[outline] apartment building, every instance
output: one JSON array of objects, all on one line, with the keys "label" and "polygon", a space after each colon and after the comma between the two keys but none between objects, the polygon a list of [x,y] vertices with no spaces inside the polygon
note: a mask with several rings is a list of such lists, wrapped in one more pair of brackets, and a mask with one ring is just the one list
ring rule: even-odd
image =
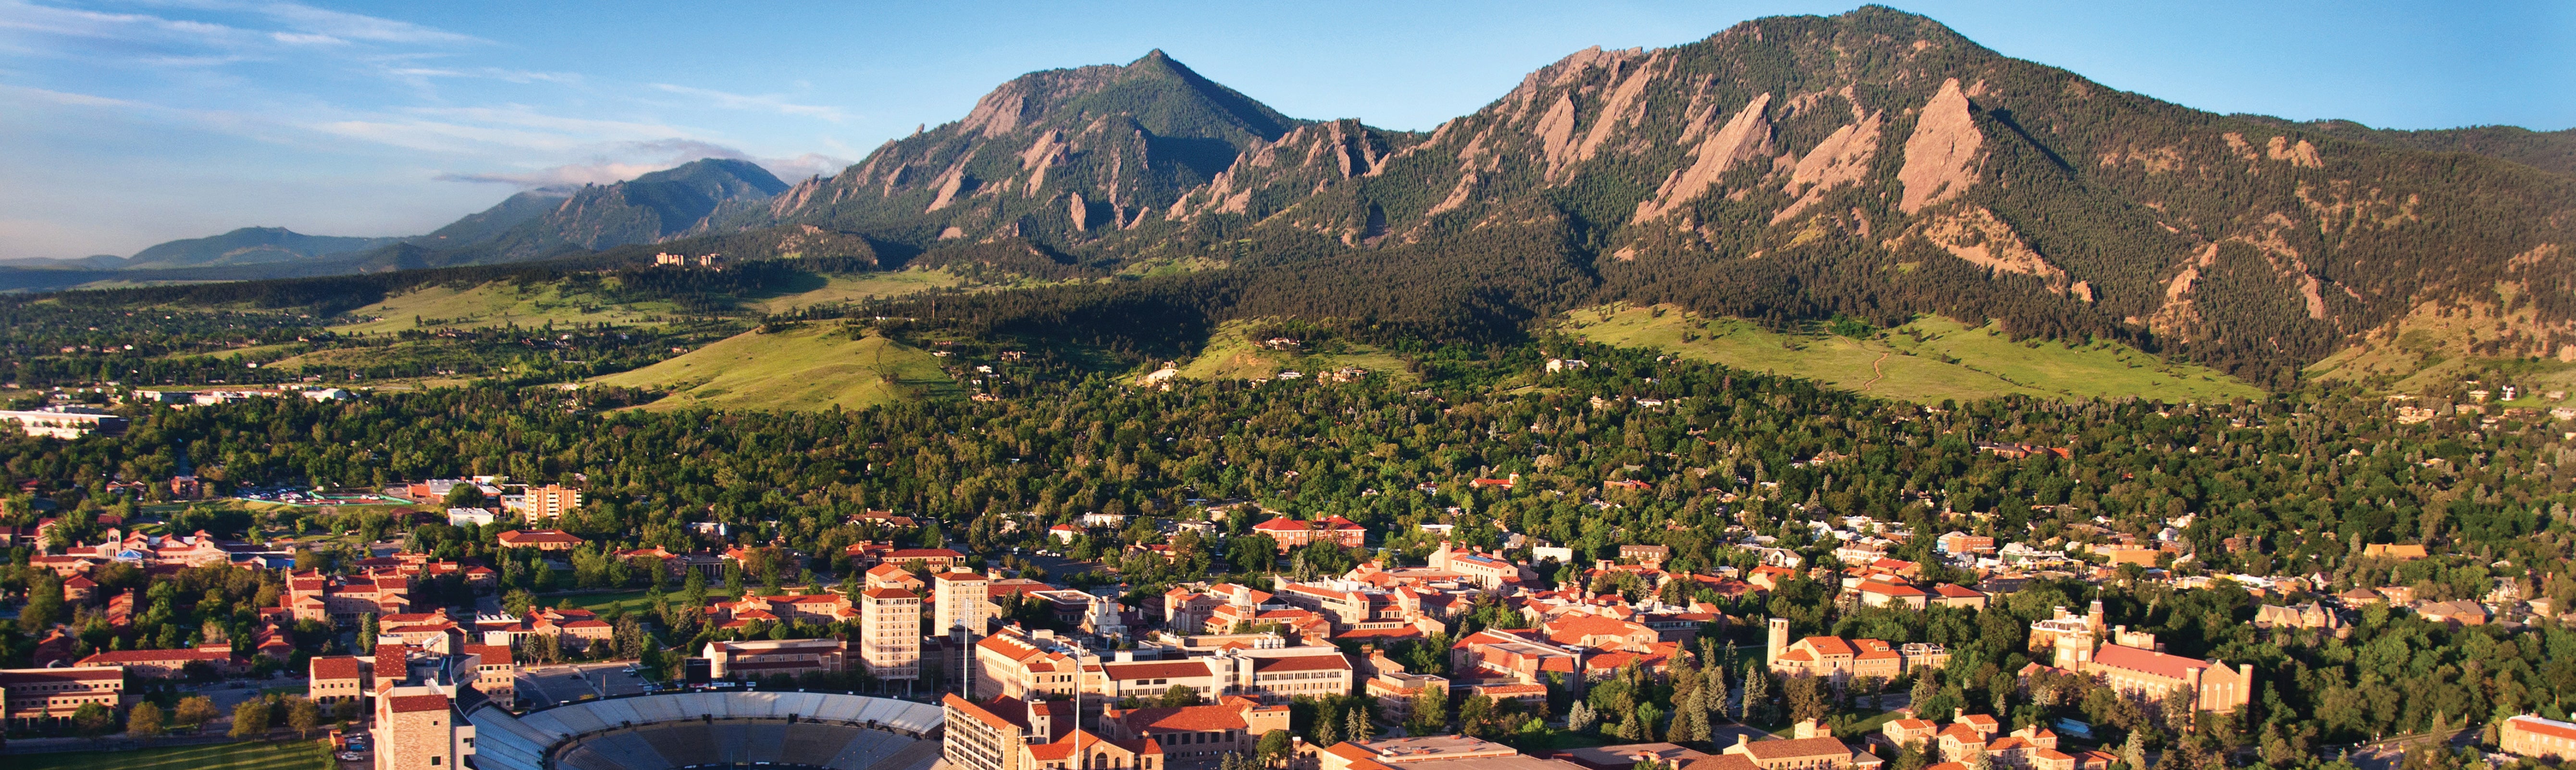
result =
[{"label": "apartment building", "polygon": [[862,591],[859,615],[862,621],[862,663],[866,671],[879,680],[912,680],[919,679],[923,637],[921,631],[922,610],[920,596],[912,591],[896,587],[876,587]]}]

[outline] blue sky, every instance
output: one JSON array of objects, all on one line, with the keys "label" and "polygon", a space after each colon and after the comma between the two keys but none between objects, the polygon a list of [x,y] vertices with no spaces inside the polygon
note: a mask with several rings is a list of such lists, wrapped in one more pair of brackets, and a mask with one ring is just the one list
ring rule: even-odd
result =
[{"label": "blue sky", "polygon": [[[1355,117],[1389,128],[1427,129],[1500,96],[1528,71],[1584,47],[1666,46],[1696,40],[1750,17],[1848,11],[1853,2],[1613,2],[995,3],[579,2],[299,3],[238,0],[0,0],[0,258],[127,254],[152,243],[260,224],[330,235],[419,234],[531,185],[613,181],[704,155],[752,158],[788,178],[829,172],[919,125],[956,120],[989,88],[1026,70],[1128,61],[1157,46],[1202,73],[1299,118]],[[2211,111],[2357,120],[2379,127],[2430,128],[2502,123],[2549,130],[2576,126],[2576,4],[2557,2],[2429,3],[2301,2],[2048,3],[1926,1],[1891,4],[1938,19],[1998,52],[2069,69],[2108,85]]]}]

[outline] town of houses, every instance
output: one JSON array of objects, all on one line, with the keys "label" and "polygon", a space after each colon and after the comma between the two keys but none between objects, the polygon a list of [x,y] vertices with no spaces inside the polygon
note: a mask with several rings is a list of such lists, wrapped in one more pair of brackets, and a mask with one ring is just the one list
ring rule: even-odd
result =
[{"label": "town of houses", "polygon": [[[1941,644],[1791,633],[1790,620],[1728,614],[1797,580],[1828,586],[1831,601],[1851,609],[1983,609],[2041,580],[2166,582],[2178,590],[2240,589],[2258,600],[2257,626],[2341,634],[2366,607],[2401,609],[2453,625],[2565,623],[2564,610],[2503,583],[2483,601],[2417,602],[2403,585],[2357,585],[2335,593],[2326,576],[2178,575],[2192,555],[2176,535],[2188,517],[2146,537],[2099,530],[2082,541],[2029,542],[1965,529],[1926,534],[1858,516],[1814,524],[1806,553],[1738,526],[1725,533],[1754,566],[1675,570],[1664,545],[1620,545],[1616,558],[1577,563],[1573,551],[1504,532],[1515,551],[1481,550],[1443,540],[1419,566],[1367,560],[1339,574],[1180,584],[1143,595],[1032,579],[956,550],[867,540],[837,554],[851,575],[836,584],[711,596],[700,610],[717,639],[685,653],[707,680],[787,681],[810,674],[862,675],[878,692],[937,700],[947,716],[947,762],[964,770],[1064,768],[1070,742],[1092,742],[1114,766],[1145,770],[1253,751],[1263,735],[1287,729],[1290,704],[1357,695],[1397,722],[1426,697],[1527,705],[1541,712],[1566,690],[1623,676],[1661,677],[1739,639],[1758,640],[1757,667],[1783,682],[1811,678],[1835,688],[1878,686],[1944,668],[1951,655]],[[90,703],[123,708],[136,682],[238,678],[285,670],[304,675],[311,701],[361,703],[378,746],[407,744],[402,731],[454,731],[471,709],[543,707],[522,698],[516,684],[540,638],[548,650],[609,654],[618,630],[596,613],[559,600],[509,612],[470,612],[422,593],[439,580],[488,597],[502,576],[481,560],[443,560],[399,548],[372,549],[331,569],[296,568],[295,542],[250,543],[109,527],[88,542],[62,542],[52,518],[0,536],[60,580],[63,597],[115,626],[133,618],[138,592],[102,593],[95,578],[113,565],[158,574],[215,567],[276,574],[282,586],[249,637],[140,649],[88,650],[68,624],[46,630],[30,668],[0,671],[8,720],[20,728],[62,722]],[[1313,767],[1418,770],[1514,763],[1528,770],[1618,770],[1644,757],[1676,770],[1813,770],[1880,766],[1900,748],[1920,749],[1936,769],[2108,770],[2119,759],[2105,746],[2081,747],[2044,725],[2009,726],[1987,713],[1898,713],[1877,729],[1848,735],[1811,720],[1776,735],[1746,729],[1707,753],[1657,741],[1527,755],[1492,741],[1453,734],[1361,739],[1297,748]],[[2136,699],[2225,715],[2259,698],[2252,664],[2172,655],[2150,634],[2108,624],[2098,602],[2029,624],[2034,657],[2016,678],[2090,677]],[[450,500],[461,486],[496,504],[420,514],[445,524],[506,526],[494,544],[555,563],[599,546],[545,524],[582,505],[579,489],[485,477],[401,484],[385,492],[423,501]],[[718,584],[755,554],[715,529],[705,550],[631,549],[606,556]],[[1364,549],[1375,533],[1338,516],[1309,521],[1276,514],[1250,527],[1286,553],[1314,542]],[[303,653],[288,639],[295,627],[374,632],[365,652]],[[2576,733],[2566,723],[2526,714],[2508,722],[2507,746],[2545,746]],[[1089,515],[1047,530],[1060,543],[1119,526],[1125,517]],[[1389,649],[1439,640],[1447,648],[1435,667],[1397,661]],[[890,511],[868,511],[865,522],[898,533],[921,523]],[[1930,565],[1891,555],[1928,536]],[[2373,546],[2386,559],[2424,558],[2422,546]],[[809,639],[747,632],[791,628],[825,630]],[[377,756],[378,767],[406,766],[390,748]],[[1194,705],[1155,706],[1180,692]]]}]

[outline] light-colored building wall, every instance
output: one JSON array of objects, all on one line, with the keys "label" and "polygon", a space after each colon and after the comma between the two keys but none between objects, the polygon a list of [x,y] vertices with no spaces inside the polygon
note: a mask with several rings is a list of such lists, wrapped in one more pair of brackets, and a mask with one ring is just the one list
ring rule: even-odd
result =
[{"label": "light-colored building wall", "polygon": [[911,680],[920,678],[922,637],[920,597],[915,593],[899,588],[873,588],[862,592],[860,603],[862,651],[862,663],[870,674],[880,680]]}]

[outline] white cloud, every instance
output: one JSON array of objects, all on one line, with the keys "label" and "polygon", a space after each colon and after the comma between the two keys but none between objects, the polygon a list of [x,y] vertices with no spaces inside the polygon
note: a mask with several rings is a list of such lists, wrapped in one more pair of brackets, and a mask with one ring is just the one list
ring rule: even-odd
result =
[{"label": "white cloud", "polygon": [[390,43],[464,45],[476,45],[490,43],[484,39],[391,19],[317,8],[300,4],[279,2],[258,4],[249,8],[297,30],[345,39]]},{"label": "white cloud", "polygon": [[386,70],[386,74],[398,77],[415,79],[442,78],[475,78],[495,80],[521,84],[543,82],[571,85],[580,84],[584,79],[577,73],[548,72],[487,67],[459,68],[412,67],[400,67]]},{"label": "white cloud", "polygon": [[307,33],[287,32],[272,32],[271,37],[279,42],[295,45],[348,45],[350,41],[328,35]]},{"label": "white cloud", "polygon": [[665,92],[703,98],[718,107],[728,109],[773,111],[780,114],[816,118],[836,123],[844,121],[847,117],[836,107],[800,104],[787,101],[785,95],[746,95],[656,82],[652,87]]}]

